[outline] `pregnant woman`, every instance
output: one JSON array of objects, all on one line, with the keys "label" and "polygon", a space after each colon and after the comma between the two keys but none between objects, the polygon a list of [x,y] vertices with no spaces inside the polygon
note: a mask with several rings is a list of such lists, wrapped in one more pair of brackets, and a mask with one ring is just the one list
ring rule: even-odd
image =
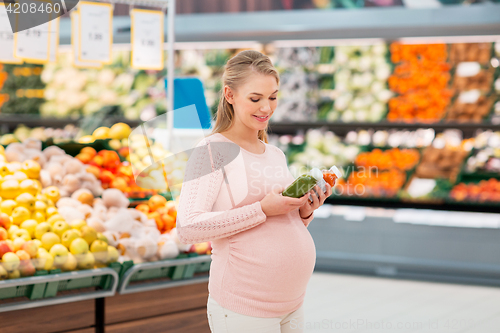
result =
[{"label": "pregnant woman", "polygon": [[[300,332],[303,325],[303,303],[307,285],[314,268],[316,255],[314,242],[307,228],[313,217],[313,213],[332,192],[329,184],[324,194],[318,186],[314,187],[319,196],[312,190],[301,198],[286,197],[280,193],[295,180],[288,168],[285,155],[280,149],[267,143],[267,128],[269,120],[276,108],[279,83],[278,73],[268,57],[256,51],[242,51],[227,62],[223,76],[223,88],[214,128],[212,134],[200,142],[190,157],[187,165],[185,179],[190,179],[183,184],[179,200],[177,227],[180,240],[185,243],[212,241],[212,262],[210,271],[207,313],[210,328],[213,333],[225,332],[234,333],[250,332],[257,333]],[[237,148],[237,157],[230,160],[224,159],[228,154],[215,146],[221,143]],[[313,199],[312,203],[308,200],[309,194]]]}]

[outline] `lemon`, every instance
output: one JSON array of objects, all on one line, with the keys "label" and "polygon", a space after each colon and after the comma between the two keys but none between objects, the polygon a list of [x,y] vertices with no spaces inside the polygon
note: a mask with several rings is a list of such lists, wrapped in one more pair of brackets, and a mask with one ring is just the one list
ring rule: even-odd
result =
[{"label": "lemon", "polygon": [[78,139],[79,143],[90,143],[94,142],[94,138],[90,135],[85,135],[87,136],[82,136],[79,140]]},{"label": "lemon", "polygon": [[94,140],[99,139],[105,139],[109,137],[109,135],[110,129],[107,127],[98,127],[92,134],[92,136]]},{"label": "lemon", "polygon": [[124,123],[118,123],[114,125],[109,129],[109,131],[108,136],[112,139],[122,140],[126,138],[130,135],[131,131],[131,130],[130,126]]}]

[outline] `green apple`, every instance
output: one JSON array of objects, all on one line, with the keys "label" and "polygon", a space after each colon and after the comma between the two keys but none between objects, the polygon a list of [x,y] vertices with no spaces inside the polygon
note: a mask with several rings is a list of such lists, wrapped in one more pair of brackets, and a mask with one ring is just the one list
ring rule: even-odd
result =
[{"label": "green apple", "polygon": [[32,219],[28,219],[21,223],[20,228],[27,230],[29,233],[31,238],[34,238],[35,236],[35,232],[37,225],[38,227],[38,223],[36,220]]},{"label": "green apple", "polygon": [[109,244],[107,237],[102,234],[103,233],[98,232],[97,235],[97,239],[105,242]]},{"label": "green apple", "polygon": [[38,224],[35,229],[35,237],[40,240],[45,233],[54,231],[53,230],[52,227],[49,223],[45,222],[41,222],[43,223]]},{"label": "green apple", "polygon": [[11,272],[9,272],[8,277],[8,279],[16,279],[21,277],[20,272],[19,270],[15,270]]},{"label": "green apple", "polygon": [[38,265],[42,268],[35,267],[38,269],[44,270],[48,270],[52,269],[54,261],[54,259],[50,253],[46,250],[44,248],[40,248],[38,251],[38,260],[39,258]]},{"label": "green apple", "polygon": [[56,244],[51,247],[49,253],[52,255],[54,259],[54,264],[57,268],[58,267],[62,266],[67,260],[68,254],[68,250],[64,245],[60,244]]},{"label": "green apple", "polygon": [[78,269],[90,269],[94,267],[95,261],[94,255],[90,252],[85,253],[87,254],[82,254],[76,255]]},{"label": "green apple", "polygon": [[2,260],[4,268],[10,273],[11,272],[12,272],[18,268],[20,264],[20,260],[18,256],[12,252],[8,252],[3,255]]},{"label": "green apple", "polygon": [[58,235],[53,232],[46,232],[48,233],[43,234],[41,240],[43,248],[45,248],[48,252],[52,247],[53,245],[58,244],[60,243],[60,239]]},{"label": "green apple", "polygon": [[81,234],[82,234],[81,238],[83,238],[89,245],[93,243],[97,238],[97,233],[95,229],[87,225],[80,227]]},{"label": "green apple", "polygon": [[96,240],[91,244],[90,249],[90,251],[94,254],[95,260],[98,263],[106,263],[107,259],[108,250],[108,246],[107,243],[101,240]]},{"label": "green apple", "polygon": [[42,242],[38,239],[33,239],[32,241],[39,247],[37,248],[41,248],[42,246]]},{"label": "green apple", "polygon": [[61,238],[65,231],[71,229],[71,227],[64,221],[57,221],[52,225],[53,229],[54,233],[56,233]]},{"label": "green apple", "polygon": [[1,263],[0,266],[0,280],[3,280],[8,278],[8,273],[5,269]]},{"label": "green apple", "polygon": [[73,255],[78,255],[85,254],[89,252],[89,246],[87,242],[82,238],[77,238],[72,241],[70,246],[70,250]]},{"label": "green apple", "polygon": [[61,238],[62,244],[68,248],[70,248],[71,242],[75,239],[80,237],[80,235],[79,231],[74,229],[69,229],[71,230],[67,230],[63,233]]},{"label": "green apple", "polygon": [[64,264],[61,268],[64,271],[72,271],[76,269],[77,265],[77,260],[75,256],[73,254],[69,253],[66,261]]},{"label": "green apple", "polygon": [[31,239],[29,232],[26,230],[21,228],[16,230],[12,233],[11,239],[14,240],[17,238],[22,238],[26,241],[32,240]]},{"label": "green apple", "polygon": [[87,226],[87,224],[85,220],[75,220],[77,221],[73,221],[71,225],[72,228],[75,229],[79,230],[81,227],[86,226]]},{"label": "green apple", "polygon": [[119,255],[118,251],[115,247],[108,245],[107,251],[108,253],[107,257],[108,261],[108,263],[112,263],[118,261]]}]

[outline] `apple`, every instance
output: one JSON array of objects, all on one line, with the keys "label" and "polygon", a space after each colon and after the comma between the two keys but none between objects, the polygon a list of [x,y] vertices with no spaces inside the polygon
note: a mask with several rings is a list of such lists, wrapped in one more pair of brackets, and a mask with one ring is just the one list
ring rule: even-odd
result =
[{"label": "apple", "polygon": [[107,252],[108,252],[107,255],[108,263],[112,263],[118,261],[119,255],[118,251],[115,247],[108,245]]},{"label": "apple", "polygon": [[72,220],[71,227],[74,229],[80,230],[83,226],[87,226],[87,224],[85,220],[74,220],[73,222]]},{"label": "apple", "polygon": [[41,240],[43,248],[45,248],[48,252],[52,247],[53,245],[58,244],[60,243],[60,239],[58,235],[52,232],[48,232],[44,234],[43,233]]},{"label": "apple", "polygon": [[85,225],[80,228],[81,234],[82,234],[81,238],[83,238],[89,245],[93,243],[97,238],[97,233],[95,229],[89,226]]},{"label": "apple", "polygon": [[74,229],[68,229],[70,230],[66,230],[62,235],[61,240],[62,244],[68,248],[70,248],[71,242],[75,239],[80,237],[80,235],[78,231]]},{"label": "apple", "polygon": [[22,206],[18,206],[13,209],[11,216],[13,224],[18,225],[19,225],[26,220],[30,218],[31,214],[29,210],[26,207]]},{"label": "apple", "polygon": [[35,220],[39,223],[44,222],[46,219],[46,215],[41,212],[36,211],[32,213],[31,218],[31,219]]},{"label": "apple", "polygon": [[31,261],[27,261],[25,262],[21,262],[19,269],[20,275],[24,277],[27,276],[32,276],[35,274],[36,270],[35,266],[34,265]]},{"label": "apple", "polygon": [[21,262],[25,261],[29,261],[31,257],[30,256],[26,251],[22,250],[17,250],[15,254],[18,256]]},{"label": "apple", "polygon": [[8,216],[10,216],[13,210],[17,205],[17,204],[14,200],[10,199],[9,200],[5,200],[0,203],[0,211]]},{"label": "apple", "polygon": [[107,260],[108,248],[108,244],[105,242],[100,240],[96,240],[91,244],[90,249],[90,250],[94,255],[95,261],[98,263],[105,263]]},{"label": "apple", "polygon": [[57,187],[53,186],[48,186],[50,187],[45,188],[42,192],[47,198],[51,200],[55,203],[59,200],[60,196],[59,190]]},{"label": "apple", "polygon": [[90,269],[94,267],[95,261],[94,255],[90,252],[85,253],[87,254],[82,254],[76,255],[78,269]]},{"label": "apple", "polygon": [[45,233],[54,231],[53,230],[52,227],[49,223],[45,222],[40,222],[35,229],[35,237],[40,240]]},{"label": "apple", "polygon": [[49,270],[53,268],[54,259],[50,253],[46,250],[44,248],[40,248],[38,251],[38,260],[39,258],[37,269],[45,270]]},{"label": "apple", "polygon": [[16,279],[21,277],[19,270],[15,270],[11,272],[9,272],[8,277],[8,279]]},{"label": "apple", "polygon": [[42,242],[38,239],[33,239],[32,241],[39,247],[37,248],[42,248]]},{"label": "apple", "polygon": [[19,226],[15,225],[11,225],[9,229],[8,228],[8,233],[9,237],[12,237],[12,235],[15,231],[20,229]]},{"label": "apple", "polygon": [[1,263],[0,266],[0,280],[3,280],[8,278],[8,273],[5,269]]},{"label": "apple", "polygon": [[8,239],[9,236],[7,230],[5,228],[1,227],[0,228],[0,240],[4,240]]},{"label": "apple", "polygon": [[14,248],[14,252],[20,251],[22,247],[26,242],[26,240],[22,238],[15,238],[13,241]]},{"label": "apple", "polygon": [[48,206],[46,209],[45,214],[47,218],[48,218],[58,213],[58,211],[56,207]]},{"label": "apple", "polygon": [[56,244],[54,245],[53,245],[49,252],[53,257],[54,259],[54,264],[57,268],[58,267],[62,266],[66,261],[68,256],[68,250],[64,245],[60,244]]},{"label": "apple", "polygon": [[97,235],[97,239],[105,242],[109,244],[107,237],[102,234],[103,233],[98,232]]},{"label": "apple", "polygon": [[20,261],[19,257],[14,253],[12,252],[7,252],[9,253],[5,253],[2,257],[2,261],[5,269],[9,272],[11,272],[15,270],[19,267]]},{"label": "apple", "polygon": [[22,245],[21,249],[27,252],[30,256],[32,258],[36,257],[38,250],[39,247],[35,241],[31,240],[26,242]]},{"label": "apple", "polygon": [[73,254],[69,253],[68,254],[67,259],[66,261],[61,268],[64,271],[72,271],[76,269],[77,265],[77,260],[75,256]]},{"label": "apple", "polygon": [[43,201],[36,198],[35,205],[35,211],[40,212],[44,214],[46,213],[48,207],[46,203]]},{"label": "apple", "polygon": [[77,238],[72,241],[70,246],[70,250],[72,254],[77,255],[85,254],[89,252],[89,246],[87,242],[82,238]]},{"label": "apple", "polygon": [[38,223],[36,220],[32,219],[28,219],[21,223],[20,228],[27,230],[29,233],[31,238],[34,238],[35,236],[35,232],[37,225],[38,227]]},{"label": "apple", "polygon": [[3,257],[4,254],[11,252],[13,252],[13,246],[11,246],[6,242],[8,241],[0,241],[0,257]]},{"label": "apple", "polygon": [[71,229],[69,225],[64,221],[57,221],[52,225],[53,231],[53,232],[57,234],[60,237],[62,237],[63,233],[67,230]]},{"label": "apple", "polygon": [[17,238],[22,238],[26,241],[32,240],[31,239],[29,232],[27,230],[19,228],[12,233],[11,238],[13,240],[15,240]]},{"label": "apple", "polygon": [[3,213],[0,213],[0,227],[2,227],[7,230],[9,229],[12,223],[11,217],[5,213],[1,212]]},{"label": "apple", "polygon": [[57,221],[65,221],[64,217],[59,214],[54,214],[48,218],[46,222],[47,222],[51,225],[52,225]]}]

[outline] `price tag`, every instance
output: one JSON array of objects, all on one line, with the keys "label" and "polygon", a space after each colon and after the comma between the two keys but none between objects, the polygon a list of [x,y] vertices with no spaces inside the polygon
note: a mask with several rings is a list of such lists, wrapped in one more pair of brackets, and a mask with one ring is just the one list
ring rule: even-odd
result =
[{"label": "price tag", "polygon": [[[24,22],[23,24],[34,27],[15,33],[14,36],[14,55],[28,62],[42,64],[48,62],[50,57],[50,50],[51,24],[50,20],[53,14],[46,12],[39,12],[38,14],[47,16],[47,23],[39,24],[39,16],[31,16],[23,17]],[[27,23],[29,19],[32,23]]]},{"label": "price tag", "polygon": [[131,32],[132,54],[131,67],[138,69],[147,69],[160,70],[164,68],[163,52],[164,36],[163,26],[164,16],[163,12],[137,9],[133,9],[131,12]]},{"label": "price tag", "polygon": [[92,3],[86,2],[80,2],[79,7],[80,20],[79,21],[79,34],[78,38],[79,44],[78,61],[87,61],[100,62],[108,64],[112,61],[111,57],[112,35],[112,16],[113,12],[111,4]]},{"label": "price tag", "polygon": [[101,62],[86,62],[80,61],[78,56],[79,36],[79,23],[80,15],[78,11],[72,11],[71,14],[71,39],[73,54],[73,63],[75,67],[84,68],[100,68],[103,66]]},{"label": "price tag", "polygon": [[57,17],[57,18],[51,21],[51,25],[50,44],[50,62],[55,62],[57,61],[57,57],[59,45],[59,17]]},{"label": "price tag", "polygon": [[11,28],[10,23],[5,7],[4,2],[0,2],[0,63],[22,64],[22,60],[14,56],[14,35]]}]

